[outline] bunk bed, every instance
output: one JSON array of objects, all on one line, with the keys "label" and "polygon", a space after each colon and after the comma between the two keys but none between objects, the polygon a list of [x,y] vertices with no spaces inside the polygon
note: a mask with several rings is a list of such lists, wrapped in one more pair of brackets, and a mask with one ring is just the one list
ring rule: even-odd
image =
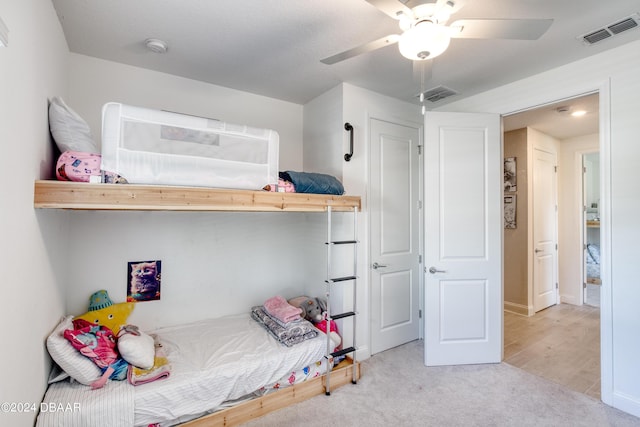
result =
[{"label": "bunk bed", "polygon": [[[194,187],[118,184],[98,184],[37,180],[34,189],[34,207],[40,209],[103,210],[132,211],[142,210],[183,211],[313,212],[356,211],[360,209],[360,198],[356,196],[341,196],[322,194],[286,193]],[[293,366],[305,368],[318,358],[318,349],[310,342],[311,350],[305,352],[305,356],[295,355],[290,358],[296,361],[288,366],[282,366],[255,382],[238,393],[233,383],[228,388],[234,392],[232,401],[215,402],[212,407],[205,410],[198,408],[194,415],[181,419],[167,420],[168,426],[184,421],[190,426],[227,426],[236,425],[287,406],[327,392],[329,379],[325,373],[309,377],[280,389],[278,384],[282,381],[278,375],[289,372]],[[94,401],[109,402],[110,396],[117,396],[124,407],[155,399],[148,387],[144,390],[124,382],[110,381],[105,389],[95,390]],[[330,371],[332,389],[360,378],[359,362],[352,363],[347,359]],[[75,383],[68,385],[50,385],[51,396],[45,396],[45,400],[59,401],[61,394],[71,402],[81,394],[86,396],[88,387]],[[222,321],[239,322],[240,330],[249,329],[253,335],[269,336],[258,325],[247,321],[246,316],[233,316]],[[148,414],[149,408],[134,408],[136,416],[134,425],[145,425],[154,418]],[[159,335],[169,337],[168,342],[175,342],[183,334],[171,331],[159,331]],[[182,384],[179,366],[171,380],[164,383],[164,387],[168,387],[173,383]],[[41,425],[56,425],[54,419],[44,416]],[[278,343],[267,343],[263,345],[277,352]],[[166,395],[172,391],[161,390],[159,395]],[[64,388],[59,395],[56,388]],[[252,386],[255,392],[248,392]]]}]

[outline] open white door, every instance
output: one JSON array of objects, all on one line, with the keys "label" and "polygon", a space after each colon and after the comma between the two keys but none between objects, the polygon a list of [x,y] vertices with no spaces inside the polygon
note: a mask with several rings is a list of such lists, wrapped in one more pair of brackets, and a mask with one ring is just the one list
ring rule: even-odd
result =
[{"label": "open white door", "polygon": [[479,114],[428,112],[425,116],[425,286],[425,360],[426,366],[487,363],[500,363],[502,356],[503,339],[502,332],[503,305],[502,266],[502,157],[500,116],[491,114]]}]

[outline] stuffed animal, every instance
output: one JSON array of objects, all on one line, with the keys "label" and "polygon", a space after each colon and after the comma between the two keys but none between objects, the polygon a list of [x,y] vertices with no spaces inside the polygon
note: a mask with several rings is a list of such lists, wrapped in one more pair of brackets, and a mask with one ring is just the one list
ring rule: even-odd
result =
[{"label": "stuffed animal", "polygon": [[[288,300],[289,304],[302,310],[301,316],[307,320],[313,323],[315,327],[319,329],[326,334],[326,322],[324,319],[324,314],[326,311],[326,304],[324,300],[320,298],[313,298],[306,296],[301,296]],[[330,324],[329,336],[334,345],[334,350],[340,347],[342,340],[339,334],[336,322],[331,319]]]},{"label": "stuffed animal", "polygon": [[127,325],[127,318],[134,309],[135,303],[131,302],[119,303],[113,303],[106,290],[100,290],[91,295],[88,311],[80,316],[77,316],[73,319],[82,319],[87,321],[92,324],[104,326],[108,328],[117,336],[121,326]]}]

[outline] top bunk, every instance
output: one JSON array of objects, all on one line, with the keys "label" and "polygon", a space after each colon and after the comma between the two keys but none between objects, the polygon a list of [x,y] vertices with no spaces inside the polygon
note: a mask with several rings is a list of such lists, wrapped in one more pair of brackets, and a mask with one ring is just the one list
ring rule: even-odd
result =
[{"label": "top bunk", "polygon": [[326,212],[329,206],[335,211],[348,211],[361,208],[361,200],[359,196],[341,196],[324,194],[292,193],[193,187],[150,185],[93,183],[47,180],[36,180],[34,190],[34,207],[41,209],[104,210],[133,211],[210,211],[265,212]]}]

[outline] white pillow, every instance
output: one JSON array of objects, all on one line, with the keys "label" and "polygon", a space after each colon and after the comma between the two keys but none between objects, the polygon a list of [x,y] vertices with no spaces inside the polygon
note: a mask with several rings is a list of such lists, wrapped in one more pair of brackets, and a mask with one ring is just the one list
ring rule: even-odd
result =
[{"label": "white pillow", "polygon": [[117,344],[118,350],[123,359],[132,365],[142,369],[150,369],[154,366],[155,356],[155,347],[154,338],[147,334],[139,330],[136,326],[127,325],[121,329],[118,336]]},{"label": "white pillow", "polygon": [[100,152],[99,147],[93,139],[89,126],[77,113],[67,106],[60,97],[55,97],[51,99],[49,107],[49,124],[51,133],[61,153],[68,151],[75,151],[99,154]]},{"label": "white pillow", "polygon": [[58,366],[66,372],[75,380],[84,385],[90,385],[102,376],[100,368],[90,359],[83,355],[73,347],[63,334],[66,329],[73,329],[72,316],[65,316],[48,338],[46,342],[49,353]]}]

